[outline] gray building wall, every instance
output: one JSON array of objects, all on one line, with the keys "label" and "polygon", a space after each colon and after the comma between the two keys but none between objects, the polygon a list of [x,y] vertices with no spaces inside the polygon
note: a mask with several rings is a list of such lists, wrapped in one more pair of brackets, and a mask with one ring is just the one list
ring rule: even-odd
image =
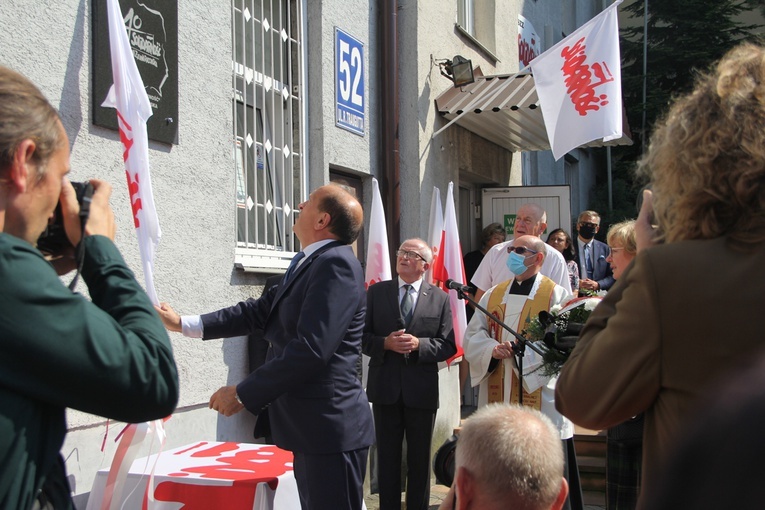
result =
[{"label": "gray building wall", "polygon": [[[216,309],[260,293],[261,277],[236,271],[233,264],[235,232],[231,89],[231,4],[180,0],[178,8],[179,86],[179,144],[171,146],[151,141],[149,146],[152,181],[163,236],[157,251],[155,284],[160,300],[170,302],[180,313],[195,313]],[[106,179],[113,185],[112,203],[117,223],[116,244],[142,284],[143,276],[133,224],[118,133],[92,124],[91,2],[87,0],[64,0],[57,2],[29,2],[25,0],[8,0],[0,13],[0,33],[1,63],[28,76],[59,110],[71,143],[71,180]],[[165,448],[180,446],[202,437],[211,440],[250,440],[253,419],[244,412],[231,419],[221,418],[207,408],[208,397],[222,385],[238,382],[246,374],[246,349],[243,339],[203,342],[171,334],[181,382],[181,395],[177,411],[167,423],[168,437]],[[108,467],[116,444],[112,441],[123,425],[111,424],[105,452],[99,451],[105,430],[105,419],[72,410],[67,415],[70,431],[62,450],[76,493],[89,492],[96,470]]]}]

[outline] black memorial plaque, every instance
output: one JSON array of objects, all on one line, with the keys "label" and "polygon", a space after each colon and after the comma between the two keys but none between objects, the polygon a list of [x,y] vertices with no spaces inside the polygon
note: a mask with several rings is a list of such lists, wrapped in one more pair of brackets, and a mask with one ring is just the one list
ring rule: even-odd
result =
[{"label": "black memorial plaque", "polygon": [[[120,0],[120,7],[134,57],[152,107],[153,113],[147,122],[148,139],[171,144],[178,144],[178,45],[177,41],[178,23],[177,0]],[[116,109],[101,106],[113,82],[106,0],[93,0],[93,98],[94,124],[118,131]]]}]

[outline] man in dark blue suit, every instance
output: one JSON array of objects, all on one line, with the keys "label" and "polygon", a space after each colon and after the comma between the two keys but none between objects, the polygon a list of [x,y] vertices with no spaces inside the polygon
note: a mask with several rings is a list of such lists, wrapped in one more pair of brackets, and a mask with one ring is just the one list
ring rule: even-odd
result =
[{"label": "man in dark blue suit", "polygon": [[363,352],[370,356],[367,394],[372,403],[376,430],[380,510],[401,510],[401,475],[402,443],[405,436],[407,447],[407,479],[406,510],[427,510],[429,505],[431,444],[436,412],[439,405],[439,379],[437,362],[446,360],[456,352],[448,294],[423,280],[423,275],[430,265],[432,254],[426,242],[420,239],[411,239],[403,242],[397,253],[397,278],[372,285],[367,292],[367,312],[363,340]]},{"label": "man in dark blue suit", "polygon": [[245,408],[259,415],[267,406],[275,445],[294,452],[294,470],[303,510],[361,509],[363,504],[363,485],[368,448],[374,441],[373,421],[366,396],[357,377],[356,366],[360,356],[366,299],[361,266],[349,245],[356,239],[363,223],[363,213],[358,201],[338,185],[328,185],[317,189],[299,206],[300,212],[293,229],[304,249],[294,259],[281,282],[258,299],[251,299],[218,311],[200,316],[180,316],[164,303],[157,309],[168,329],[207,339],[245,335],[261,327],[270,346],[267,362],[237,385],[221,387],[210,399],[210,407],[229,417]]},{"label": "man in dark blue suit", "polygon": [[577,250],[580,275],[580,290],[586,290],[594,292],[601,290],[608,290],[615,283],[610,266],[606,260],[611,252],[608,245],[593,238],[599,230],[601,218],[597,212],[589,210],[580,213],[577,223],[578,236],[577,241]]}]

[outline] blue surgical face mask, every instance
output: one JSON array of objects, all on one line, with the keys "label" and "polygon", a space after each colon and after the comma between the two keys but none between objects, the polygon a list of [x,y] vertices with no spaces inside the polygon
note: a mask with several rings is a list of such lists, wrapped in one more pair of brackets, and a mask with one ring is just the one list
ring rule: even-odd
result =
[{"label": "blue surgical face mask", "polygon": [[529,269],[525,264],[525,257],[518,254],[514,252],[511,252],[506,262],[507,267],[511,272],[517,276],[521,275]]}]

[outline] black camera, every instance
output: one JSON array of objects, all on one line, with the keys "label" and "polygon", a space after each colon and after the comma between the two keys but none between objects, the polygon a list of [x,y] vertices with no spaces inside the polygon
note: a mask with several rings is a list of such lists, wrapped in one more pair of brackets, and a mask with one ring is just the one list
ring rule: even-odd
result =
[{"label": "black camera", "polygon": [[455,474],[456,450],[458,436],[455,434],[445,441],[443,445],[437,450],[433,460],[433,469],[437,483],[450,487],[453,483]]},{"label": "black camera", "polygon": [[[54,212],[54,216],[45,230],[38,239],[37,243],[37,247],[42,253],[53,257],[61,255],[67,248],[71,248],[72,244],[66,234],[63,222],[63,218],[60,200]],[[76,194],[77,200],[80,206],[80,218],[83,230],[89,214],[90,204],[94,189],[92,185],[88,182],[71,182]]]}]

